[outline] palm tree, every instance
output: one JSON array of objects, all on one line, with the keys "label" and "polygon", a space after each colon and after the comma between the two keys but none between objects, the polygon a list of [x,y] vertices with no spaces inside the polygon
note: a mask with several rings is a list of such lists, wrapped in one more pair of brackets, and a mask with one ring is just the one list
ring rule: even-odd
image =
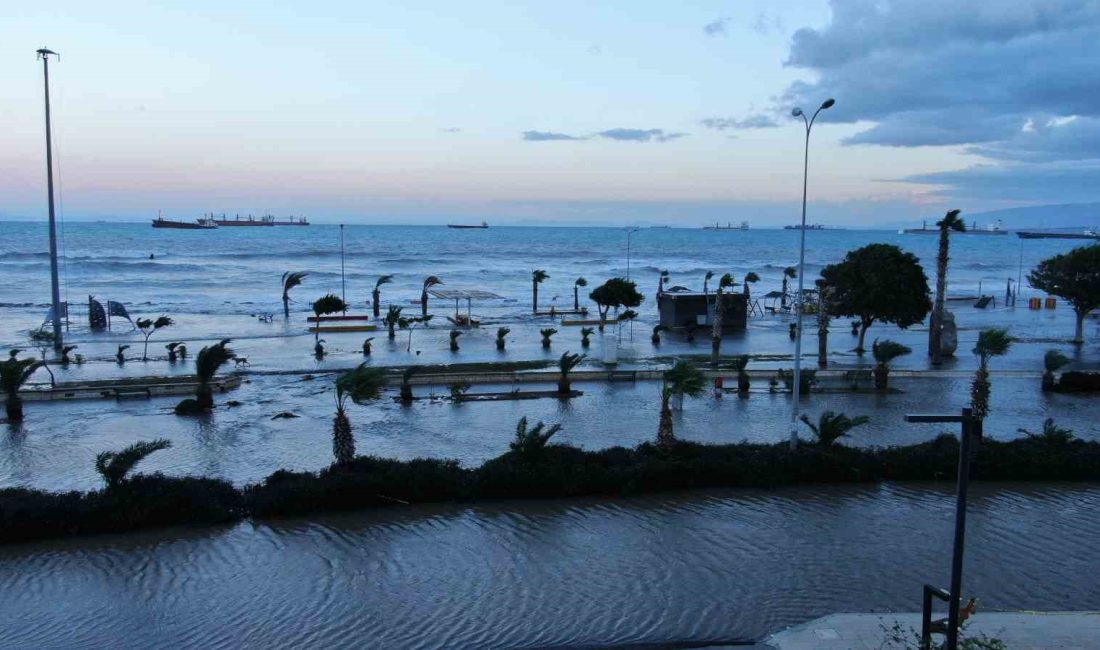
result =
[{"label": "palm tree", "polygon": [[401,378],[400,393],[400,399],[406,403],[413,401],[413,394],[410,381],[412,376],[417,370],[417,366],[409,366],[403,370]]},{"label": "palm tree", "polygon": [[149,338],[159,329],[173,325],[174,321],[169,317],[164,314],[155,319],[138,318],[135,323],[136,327],[140,330],[144,337],[143,361],[148,361],[147,354]]},{"label": "palm tree", "polygon": [[343,374],[336,380],[334,390],[334,399],[336,406],[336,412],[333,423],[333,453],[337,464],[349,463],[355,456],[355,445],[350,421],[346,412],[346,401],[350,398],[354,403],[359,404],[379,399],[385,382],[384,370],[361,364],[356,368]]},{"label": "palm tree", "polygon": [[560,377],[558,383],[558,393],[561,395],[568,395],[571,391],[571,383],[569,374],[585,357],[585,355],[571,354],[568,352],[563,353],[559,361],[559,365]]},{"label": "palm tree", "polygon": [[888,339],[880,341],[876,338],[872,346],[873,356],[877,364],[873,371],[876,390],[884,391],[888,388],[889,364],[896,358],[913,352],[909,347]]},{"label": "palm tree", "polygon": [[64,366],[68,366],[71,362],[69,355],[72,351],[79,347],[76,345],[67,345],[62,348],[61,353],[60,365]]},{"label": "palm tree", "polygon": [[758,275],[754,272],[750,272],[745,275],[743,286],[743,293],[746,298],[746,305],[748,305],[750,297],[750,284],[758,282],[760,279]]},{"label": "palm tree", "polygon": [[817,331],[818,335],[818,368],[826,368],[828,364],[828,339],[831,316],[831,302],[833,294],[832,288],[828,286],[824,279],[819,278],[815,283],[818,290]]},{"label": "palm tree", "polygon": [[789,266],[783,269],[782,280],[782,294],[780,298],[781,304],[781,308],[787,308],[788,284],[789,280],[797,278],[797,271],[795,267]]},{"label": "palm tree", "polygon": [[175,351],[177,352],[178,356],[181,361],[186,360],[188,352],[187,348],[185,344],[181,342],[176,346]]},{"label": "palm tree", "polygon": [[805,415],[800,416],[801,421],[807,425],[815,435],[816,441],[820,446],[830,446],[841,437],[846,436],[851,429],[869,422],[870,418],[866,416],[858,416],[852,419],[842,413],[837,413],[827,410],[821,414],[816,425]]},{"label": "palm tree", "polygon": [[289,319],[289,304],[291,300],[289,296],[289,291],[293,288],[302,284],[303,279],[308,276],[308,272],[285,272],[282,277],[282,282],[283,288],[282,295],[282,299],[284,307],[284,315],[285,319]]},{"label": "palm tree", "polygon": [[1031,439],[1045,442],[1049,444],[1058,445],[1066,445],[1076,438],[1072,430],[1057,426],[1052,418],[1048,418],[1044,421],[1041,433],[1035,433],[1023,428],[1018,428],[1017,431],[1026,435]]},{"label": "palm tree", "polygon": [[561,424],[555,424],[544,430],[544,423],[540,420],[536,426],[529,430],[526,415],[518,421],[515,440],[509,446],[511,451],[524,461],[531,462],[537,459],[546,447],[549,439],[561,430]]},{"label": "palm tree", "polygon": [[32,358],[17,359],[19,350],[10,350],[8,359],[0,363],[0,386],[5,396],[6,411],[8,422],[13,423],[23,422],[24,417],[22,399],[19,395],[19,390],[36,370],[44,366],[45,362]]},{"label": "palm tree", "polygon": [[395,331],[395,327],[400,327],[402,330],[408,326],[408,319],[401,316],[403,309],[404,308],[389,304],[387,314],[383,320],[388,329],[388,338],[392,340],[396,336]]},{"label": "palm tree", "polygon": [[549,349],[551,346],[551,337],[559,331],[554,328],[545,328],[539,330],[542,337],[542,347],[545,349]]},{"label": "palm tree", "polygon": [[95,468],[105,481],[108,490],[119,487],[126,482],[127,476],[134,466],[148,456],[157,451],[169,448],[173,445],[168,439],[158,439],[151,441],[143,441],[135,443],[118,452],[101,452],[96,457]]},{"label": "palm tree", "polygon": [[660,446],[666,447],[675,442],[670,403],[672,395],[678,395],[682,411],[684,395],[696,397],[703,393],[705,381],[703,374],[697,367],[685,360],[680,360],[670,369],[663,374],[661,393],[661,408],[659,424],[657,435],[657,441]]},{"label": "palm tree", "polygon": [[576,279],[574,285],[574,311],[578,312],[580,311],[579,298],[579,288],[588,286],[587,280],[583,276]]},{"label": "palm tree", "polygon": [[660,334],[668,328],[662,325],[655,325],[652,330],[651,341],[654,346],[659,346],[661,342],[661,338]]},{"label": "palm tree", "polygon": [[435,275],[429,276],[424,280],[421,297],[422,317],[426,317],[428,314],[428,298],[429,300],[428,290],[433,287],[438,285],[442,285],[444,283]]},{"label": "palm tree", "polygon": [[315,332],[315,339],[319,338],[319,334],[321,325],[321,316],[346,311],[347,305],[344,300],[334,294],[326,294],[312,303],[312,309],[316,318],[314,330]]},{"label": "palm tree", "polygon": [[372,352],[372,342],[375,337],[369,337],[364,340],[362,347],[362,354],[365,356],[370,356]]},{"label": "palm tree", "polygon": [[708,270],[704,277],[704,296],[708,296],[709,282],[714,276],[714,272],[709,270]]},{"label": "palm tree", "polygon": [[712,324],[712,338],[711,365],[717,365],[719,361],[721,344],[721,339],[723,332],[724,306],[723,295],[723,290],[730,288],[735,284],[731,274],[725,273],[720,279],[716,294],[714,313]]},{"label": "palm tree", "polygon": [[929,352],[934,366],[942,362],[942,332],[943,316],[945,307],[947,274],[949,257],[949,238],[951,231],[962,232],[966,230],[964,221],[959,217],[960,210],[956,209],[947,212],[944,218],[936,223],[939,230],[939,245],[937,259],[936,282],[934,301],[929,324]]},{"label": "palm tree", "polygon": [[450,351],[455,352],[459,351],[458,338],[464,333],[460,330],[456,329],[452,329],[449,335],[450,341],[450,346],[449,344]]},{"label": "palm tree", "polygon": [[496,348],[501,351],[505,350],[506,341],[505,337],[511,332],[510,328],[505,327],[501,327],[497,329],[496,338]]},{"label": "palm tree", "polygon": [[172,364],[176,363],[178,359],[180,349],[183,344],[180,342],[170,342],[164,346],[168,352],[168,361]]},{"label": "palm tree", "polygon": [[540,269],[532,271],[533,309],[533,313],[537,314],[538,310],[537,308],[538,302],[538,286],[546,279],[551,276],[545,271]]},{"label": "palm tree", "polygon": [[1053,390],[1055,386],[1055,373],[1070,362],[1069,358],[1058,350],[1048,350],[1044,356],[1044,364],[1045,370],[1042,379],[1041,387],[1044,392],[1048,392]]},{"label": "palm tree", "polygon": [[1007,329],[997,328],[981,330],[977,343],[971,352],[979,356],[979,367],[972,382],[971,391],[971,405],[973,416],[980,420],[984,420],[988,413],[991,388],[989,379],[988,364],[991,358],[1006,354],[1012,343],[1015,339],[1008,335]]},{"label": "palm tree", "polygon": [[116,361],[120,367],[125,363],[126,359],[124,352],[131,347],[128,344],[126,345],[118,345],[116,353]]},{"label": "palm tree", "polygon": [[590,346],[590,342],[589,337],[596,331],[590,327],[582,327],[580,331],[581,337],[581,346],[586,349]]},{"label": "palm tree", "polygon": [[737,376],[738,388],[739,393],[743,395],[747,394],[751,386],[749,375],[746,371],[746,367],[750,360],[748,355],[738,355],[731,360],[731,364],[738,374]]},{"label": "palm tree", "polygon": [[314,352],[315,358],[319,360],[323,359],[326,353],[323,343],[325,343],[325,339],[318,339],[315,343]]},{"label": "palm tree", "polygon": [[379,277],[372,291],[372,305],[373,315],[376,319],[380,317],[380,287],[385,284],[392,282],[394,276],[392,275],[383,275]]},{"label": "palm tree", "polygon": [[224,339],[211,346],[206,346],[201,349],[196,358],[196,372],[199,384],[196,393],[197,406],[202,410],[209,410],[214,408],[213,394],[211,383],[216,373],[223,365],[236,357],[234,351],[227,346],[232,339]]}]

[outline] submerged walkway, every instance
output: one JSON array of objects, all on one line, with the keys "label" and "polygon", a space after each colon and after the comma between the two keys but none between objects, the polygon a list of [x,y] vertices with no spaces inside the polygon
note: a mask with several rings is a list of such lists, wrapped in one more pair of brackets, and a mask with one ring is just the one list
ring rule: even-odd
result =
[{"label": "submerged walkway", "polygon": [[[867,650],[916,648],[921,622],[920,613],[900,613],[896,614],[832,614],[769,636],[765,643],[778,650]],[[1010,650],[1045,649],[1057,650],[1097,648],[1100,643],[1100,612],[983,612],[979,611],[965,627],[963,638],[985,637],[1001,640]],[[893,640],[895,629],[904,636],[902,641]],[[942,641],[942,637],[936,636],[935,641]]]}]

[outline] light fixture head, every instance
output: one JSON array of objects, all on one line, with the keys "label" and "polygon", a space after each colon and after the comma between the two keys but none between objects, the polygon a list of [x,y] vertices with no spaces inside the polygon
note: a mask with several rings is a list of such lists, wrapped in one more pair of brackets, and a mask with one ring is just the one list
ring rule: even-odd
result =
[{"label": "light fixture head", "polygon": [[803,112],[801,108],[794,108],[791,113],[793,117],[798,117],[803,115]]},{"label": "light fixture head", "polygon": [[835,103],[835,99],[829,98],[822,104],[819,110],[823,110],[832,107]]}]

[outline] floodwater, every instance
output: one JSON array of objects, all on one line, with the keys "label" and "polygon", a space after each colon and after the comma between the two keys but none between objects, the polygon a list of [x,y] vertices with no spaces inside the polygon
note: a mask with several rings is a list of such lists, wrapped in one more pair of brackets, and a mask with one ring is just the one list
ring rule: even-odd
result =
[{"label": "floodwater", "polygon": [[[307,648],[574,647],[761,639],[774,630],[831,612],[918,610],[923,582],[947,585],[953,505],[951,486],[887,485],[711,491],[629,499],[494,503],[474,506],[444,505],[207,529],[95,537],[0,548],[0,593],[6,614],[0,618],[0,648],[101,647]],[[1100,608],[1100,561],[1094,551],[1100,535],[1100,488],[1059,484],[975,485],[971,499],[964,593],[979,597],[981,609],[1018,608],[1053,610]]]}]

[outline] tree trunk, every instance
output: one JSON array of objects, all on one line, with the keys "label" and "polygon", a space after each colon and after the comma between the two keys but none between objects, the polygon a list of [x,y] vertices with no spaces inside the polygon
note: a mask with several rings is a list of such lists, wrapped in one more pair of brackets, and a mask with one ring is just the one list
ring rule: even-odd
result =
[{"label": "tree trunk", "polygon": [[557,389],[559,394],[565,395],[571,393],[571,381],[567,374],[563,373],[558,382],[558,387]]},{"label": "tree trunk", "polygon": [[428,313],[428,295],[426,290],[422,292],[421,300],[422,312],[422,317],[427,317]]},{"label": "tree trunk", "polygon": [[533,281],[533,313],[537,315],[538,291],[538,283]]},{"label": "tree trunk", "polygon": [[336,463],[340,464],[347,463],[354,459],[355,453],[355,445],[350,422],[343,407],[338,407],[333,424],[333,452]]},{"label": "tree trunk", "polygon": [[665,389],[663,389],[662,400],[657,438],[658,445],[662,447],[669,447],[675,440],[671,409],[669,403],[669,395]]},{"label": "tree trunk", "polygon": [[496,341],[496,348],[501,351],[505,350],[505,340],[500,338],[499,337]]},{"label": "tree trunk", "polygon": [[1043,374],[1042,378],[1041,389],[1044,392],[1050,392],[1054,390],[1055,384],[1055,375],[1051,372],[1048,371]]},{"label": "tree trunk", "polygon": [[818,334],[818,359],[817,364],[819,368],[827,368],[828,362],[827,354],[828,336],[828,329],[827,325],[824,327],[819,327]]},{"label": "tree trunk", "polygon": [[6,403],[6,412],[7,418],[10,423],[17,423],[22,422],[24,418],[23,405],[23,400],[16,394],[9,394]]},{"label": "tree trunk", "polygon": [[1075,312],[1076,318],[1075,336],[1073,342],[1074,344],[1079,345],[1083,344],[1083,329],[1085,314],[1082,312]]},{"label": "tree trunk", "polygon": [[874,367],[873,371],[874,385],[876,390],[880,391],[884,391],[888,389],[888,384],[889,368],[880,363]]},{"label": "tree trunk", "polygon": [[865,352],[864,347],[865,335],[870,326],[872,325],[873,321],[867,321],[865,320],[861,322],[857,347],[855,348],[855,352],[860,355],[861,355]]},{"label": "tree trunk", "polygon": [[289,318],[289,296],[284,292],[282,299],[284,308],[284,316],[287,321]]},{"label": "tree trunk", "polygon": [[598,308],[599,314],[599,324],[598,328],[601,333],[604,332],[604,322],[606,319],[610,306],[605,307]]},{"label": "tree trunk", "polygon": [[579,311],[579,289],[576,284],[574,287],[574,311]]},{"label": "tree trunk", "polygon": [[380,318],[380,290],[375,288],[372,292],[372,309],[374,318]]},{"label": "tree trunk", "polygon": [[723,324],[723,292],[723,288],[720,284],[716,292],[715,311],[712,327],[712,339],[711,364],[716,366],[719,362]]},{"label": "tree trunk", "polygon": [[983,421],[988,413],[990,391],[989,376],[988,370],[984,367],[979,367],[975,374],[972,384],[971,391],[971,407],[973,412],[973,416]]},{"label": "tree trunk", "polygon": [[788,279],[786,274],[784,274],[782,282],[782,289],[781,293],[780,302],[781,309],[786,309],[787,304]]},{"label": "tree trunk", "polygon": [[388,338],[392,340],[395,339],[395,327],[394,323],[388,323]]},{"label": "tree trunk", "polygon": [[750,379],[747,373],[743,370],[739,371],[737,380],[738,386],[738,391],[743,394],[748,392],[750,389]]},{"label": "tree trunk", "polygon": [[400,397],[403,402],[409,402],[413,400],[413,392],[410,384],[406,383],[403,383],[400,388]]},{"label": "tree trunk", "polygon": [[207,382],[202,382],[197,390],[196,399],[201,410],[211,410],[214,408],[213,393],[212,389]]},{"label": "tree trunk", "polygon": [[929,355],[931,356],[933,365],[939,365],[942,361],[942,331],[943,313],[945,306],[946,279],[949,256],[949,228],[945,225],[941,227],[939,238],[939,247],[937,259],[937,272],[935,298],[932,314],[929,321]]}]

